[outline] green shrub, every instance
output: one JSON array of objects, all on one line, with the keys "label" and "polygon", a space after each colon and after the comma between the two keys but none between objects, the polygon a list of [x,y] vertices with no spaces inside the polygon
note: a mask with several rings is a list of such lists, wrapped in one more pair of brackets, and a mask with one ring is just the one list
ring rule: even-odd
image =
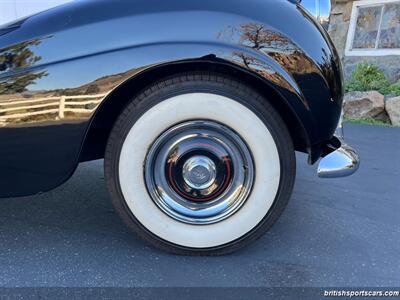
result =
[{"label": "green shrub", "polygon": [[393,93],[396,94],[400,92],[400,83],[392,84],[387,80],[384,73],[376,66],[367,62],[363,62],[358,64],[355,70],[352,74],[351,78],[346,84],[345,89],[347,92],[356,91],[368,91],[375,90],[379,92],[384,95]]},{"label": "green shrub", "polygon": [[391,85],[389,89],[389,94],[393,94],[397,96],[400,96],[400,81],[399,81],[396,83]]}]

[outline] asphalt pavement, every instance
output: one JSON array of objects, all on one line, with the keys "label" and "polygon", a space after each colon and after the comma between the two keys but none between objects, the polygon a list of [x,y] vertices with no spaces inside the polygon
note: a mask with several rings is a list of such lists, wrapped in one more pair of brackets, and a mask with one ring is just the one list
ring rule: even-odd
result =
[{"label": "asphalt pavement", "polygon": [[286,210],[280,219],[266,235],[253,245],[232,255],[220,257],[184,257],[167,254],[152,248],[129,231],[114,212],[105,186],[102,160],[82,164],[67,183],[48,193],[29,197],[0,200],[0,287],[252,287],[400,287],[400,128],[348,124],[345,128],[347,141],[359,150],[362,162],[358,173],[349,178],[335,179],[317,179],[314,168],[307,165],[305,155],[298,154],[297,180],[292,198]]}]

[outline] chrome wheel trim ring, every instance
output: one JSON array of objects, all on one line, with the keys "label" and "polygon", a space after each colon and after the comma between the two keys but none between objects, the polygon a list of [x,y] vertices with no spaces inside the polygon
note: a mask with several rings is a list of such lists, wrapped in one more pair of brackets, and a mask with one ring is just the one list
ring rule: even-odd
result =
[{"label": "chrome wheel trim ring", "polygon": [[[255,173],[253,159],[249,148],[239,135],[229,128],[217,122],[206,120],[196,120],[185,122],[172,127],[158,137],[149,150],[145,160],[144,177],[148,192],[155,204],[167,215],[177,221],[194,225],[206,225],[216,223],[226,219],[239,210],[249,196],[254,180]],[[185,179],[185,167],[194,160],[199,164],[194,167],[200,166],[200,157],[207,166],[203,166],[204,176],[209,176],[211,179],[197,189],[193,184],[188,184],[188,175]],[[215,166],[215,175],[212,171]]]}]

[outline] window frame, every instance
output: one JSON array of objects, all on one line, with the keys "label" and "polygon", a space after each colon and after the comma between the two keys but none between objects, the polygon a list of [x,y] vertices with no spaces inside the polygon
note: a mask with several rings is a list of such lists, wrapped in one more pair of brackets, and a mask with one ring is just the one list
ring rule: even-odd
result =
[{"label": "window frame", "polygon": [[[358,7],[370,7],[382,5],[388,3],[396,3],[400,1],[394,0],[361,0],[359,1],[354,1],[353,3],[350,21],[349,28],[347,36],[345,52],[345,56],[381,56],[396,55],[400,55],[400,48],[386,49],[352,49],[357,22],[358,14]],[[382,21],[382,13],[381,15],[381,19],[379,23],[379,29],[377,38],[379,38],[381,25]]]}]

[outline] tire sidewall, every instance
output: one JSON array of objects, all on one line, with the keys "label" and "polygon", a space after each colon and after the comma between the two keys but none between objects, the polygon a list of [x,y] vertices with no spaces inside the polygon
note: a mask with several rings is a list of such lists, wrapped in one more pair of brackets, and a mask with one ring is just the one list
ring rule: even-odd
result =
[{"label": "tire sidewall", "polygon": [[[276,112],[268,102],[257,93],[245,86],[228,84],[224,82],[195,80],[183,82],[166,82],[165,86],[158,85],[154,88],[147,89],[131,102],[117,121],[112,131],[106,152],[105,165],[107,184],[111,194],[114,206],[128,226],[136,232],[143,238],[161,249],[180,254],[217,255],[232,252],[250,243],[260,237],[278,218],[284,209],[290,196],[294,181],[295,160],[292,142],[286,127]],[[280,171],[279,186],[272,205],[261,221],[246,234],[228,243],[214,247],[206,248],[194,248],[178,245],[165,240],[156,235],[141,224],[131,211],[123,195],[119,179],[119,160],[124,142],[131,129],[140,117],[156,105],[168,99],[181,95],[191,93],[207,93],[222,96],[236,101],[251,110],[265,125],[273,138],[279,154]],[[254,101],[249,101],[245,99],[254,99]]]}]

